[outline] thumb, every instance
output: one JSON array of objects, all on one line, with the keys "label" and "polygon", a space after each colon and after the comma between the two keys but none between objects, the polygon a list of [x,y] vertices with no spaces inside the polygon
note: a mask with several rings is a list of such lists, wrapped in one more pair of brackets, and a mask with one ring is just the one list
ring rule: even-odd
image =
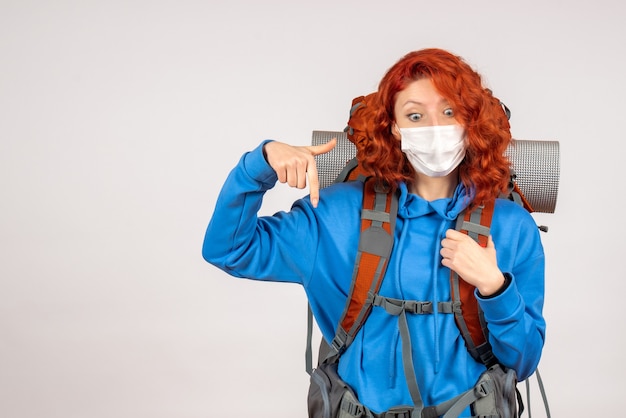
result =
[{"label": "thumb", "polygon": [[491,235],[489,235],[488,238],[488,240],[486,248],[491,249],[495,249],[495,245],[493,239]]},{"label": "thumb", "polygon": [[314,156],[327,153],[334,149],[337,143],[337,139],[336,138],[332,138],[331,140],[326,143],[318,145],[309,146],[307,147],[309,150]]}]

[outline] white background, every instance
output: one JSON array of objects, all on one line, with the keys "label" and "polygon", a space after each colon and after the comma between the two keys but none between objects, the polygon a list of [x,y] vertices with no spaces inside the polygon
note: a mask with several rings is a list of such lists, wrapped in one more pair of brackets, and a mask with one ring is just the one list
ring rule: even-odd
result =
[{"label": "white background", "polygon": [[[547,261],[546,307],[547,339],[540,367],[554,417],[618,416],[623,412],[625,332],[624,321],[624,222],[623,174],[626,14],[618,0],[574,1],[318,1],[64,0],[0,0],[0,416],[9,418],[196,417],[305,417],[308,376],[304,370],[306,303],[300,287],[233,279],[201,260],[201,243],[221,184],[241,154],[268,137],[297,144],[309,144],[312,130],[342,130],[352,98],[373,91],[386,69],[409,50],[440,46],[464,57],[512,111],[512,130],[515,138],[557,140],[561,143],[561,182],[556,214],[535,216],[551,230],[543,236]],[[279,187],[270,194],[264,212],[289,208],[290,201],[306,192]],[[533,402],[533,416],[543,416],[540,402]]]}]

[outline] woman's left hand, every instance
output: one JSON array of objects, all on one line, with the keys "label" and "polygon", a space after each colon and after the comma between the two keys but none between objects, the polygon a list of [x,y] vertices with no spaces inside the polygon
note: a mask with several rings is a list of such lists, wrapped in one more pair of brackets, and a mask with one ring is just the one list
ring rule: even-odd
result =
[{"label": "woman's left hand", "polygon": [[488,296],[493,294],[499,290],[503,285],[505,281],[504,276],[497,266],[496,249],[491,236],[488,237],[488,242],[485,248],[481,247],[476,241],[467,235],[453,229],[449,229],[446,233],[446,237],[441,242],[442,247],[440,251],[442,258],[442,265],[449,268],[454,271],[465,281],[476,287],[482,296]]}]

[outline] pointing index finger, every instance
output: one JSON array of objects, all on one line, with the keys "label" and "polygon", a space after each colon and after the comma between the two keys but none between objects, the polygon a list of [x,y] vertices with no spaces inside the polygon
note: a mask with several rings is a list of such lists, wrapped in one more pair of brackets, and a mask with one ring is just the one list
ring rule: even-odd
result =
[{"label": "pointing index finger", "polygon": [[[313,207],[317,207],[319,200],[319,189],[320,191],[319,177],[315,161],[314,160],[313,164],[309,164],[307,172],[308,177],[310,192],[310,199]],[[313,156],[327,153],[331,151],[336,146],[337,142],[337,138],[333,138],[326,143],[314,146],[308,147]]]}]

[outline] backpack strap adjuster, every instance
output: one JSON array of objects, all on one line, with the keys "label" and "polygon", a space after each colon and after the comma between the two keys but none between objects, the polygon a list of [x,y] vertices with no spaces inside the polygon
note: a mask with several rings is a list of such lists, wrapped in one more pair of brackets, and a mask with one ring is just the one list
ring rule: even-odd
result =
[{"label": "backpack strap adjuster", "polygon": [[361,417],[365,411],[364,407],[361,404],[352,402],[343,402],[342,400],[341,406],[342,410],[348,413],[350,416],[355,417]]},{"label": "backpack strap adjuster", "polygon": [[477,398],[483,398],[494,392],[495,388],[494,387],[494,383],[491,381],[483,381],[476,385],[474,389],[474,394],[475,394]]},{"label": "backpack strap adjuster", "polygon": [[413,414],[414,409],[409,407],[395,407],[385,412],[381,418],[419,418]]}]

